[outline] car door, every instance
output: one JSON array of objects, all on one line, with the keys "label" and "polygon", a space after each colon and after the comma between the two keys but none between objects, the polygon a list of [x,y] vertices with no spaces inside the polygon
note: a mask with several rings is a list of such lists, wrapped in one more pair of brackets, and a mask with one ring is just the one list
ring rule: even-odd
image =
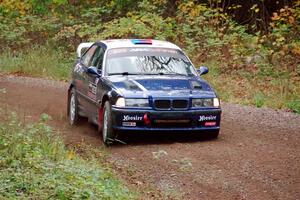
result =
[{"label": "car door", "polygon": [[97,45],[93,45],[93,46],[89,48],[85,54],[84,54],[80,60],[80,61],[76,66],[78,73],[78,77],[76,77],[76,91],[77,89],[79,103],[82,107],[84,111],[88,114],[88,110],[86,109],[89,102],[89,97],[87,96],[88,92],[88,85],[89,81],[88,70],[87,70],[90,65],[92,59],[95,52],[97,48]]},{"label": "car door", "polygon": [[[93,74],[89,73],[87,74],[88,86],[87,95],[89,98],[89,105],[87,106],[90,113],[94,115],[97,115],[98,109],[97,111],[98,107],[99,96],[101,96],[99,93],[99,87],[97,87],[101,84],[102,80],[101,76],[100,76]],[[101,73],[103,62],[104,54],[105,50],[100,46],[99,45],[96,49],[94,54],[91,60],[89,68],[90,67],[96,67],[98,71],[98,74],[102,75],[101,74]]]}]

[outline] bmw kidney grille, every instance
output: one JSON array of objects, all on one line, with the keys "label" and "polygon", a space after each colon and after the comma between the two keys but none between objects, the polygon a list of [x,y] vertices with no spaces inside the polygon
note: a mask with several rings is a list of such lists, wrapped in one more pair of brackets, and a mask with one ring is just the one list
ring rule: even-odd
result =
[{"label": "bmw kidney grille", "polygon": [[188,108],[188,100],[181,99],[179,100],[165,100],[157,99],[159,100],[154,100],[154,107],[159,110],[184,110]]}]

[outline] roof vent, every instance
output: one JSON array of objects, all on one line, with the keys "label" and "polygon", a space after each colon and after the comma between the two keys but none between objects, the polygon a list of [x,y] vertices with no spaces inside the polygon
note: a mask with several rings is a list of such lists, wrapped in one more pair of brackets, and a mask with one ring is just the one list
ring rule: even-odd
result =
[{"label": "roof vent", "polygon": [[131,40],[133,44],[138,45],[152,45],[152,40],[150,39],[134,39],[132,40]]}]

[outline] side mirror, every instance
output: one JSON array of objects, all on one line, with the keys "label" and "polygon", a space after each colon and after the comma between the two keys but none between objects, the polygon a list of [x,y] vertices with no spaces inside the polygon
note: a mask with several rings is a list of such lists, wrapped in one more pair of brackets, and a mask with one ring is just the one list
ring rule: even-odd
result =
[{"label": "side mirror", "polygon": [[200,76],[208,73],[209,72],[208,68],[204,66],[200,66],[198,70],[197,68],[197,72],[198,72]]},{"label": "side mirror", "polygon": [[95,75],[97,75],[99,78],[101,75],[101,70],[98,70],[96,67],[92,66],[90,67],[88,67],[87,72],[88,73]]}]

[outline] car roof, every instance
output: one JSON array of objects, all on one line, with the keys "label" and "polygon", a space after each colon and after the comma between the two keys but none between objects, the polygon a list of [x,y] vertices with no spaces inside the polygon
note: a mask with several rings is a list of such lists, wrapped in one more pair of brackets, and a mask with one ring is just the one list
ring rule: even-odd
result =
[{"label": "car roof", "polygon": [[181,50],[178,46],[170,42],[158,40],[146,39],[113,39],[109,40],[104,40],[98,41],[106,45],[107,49],[119,48],[126,47],[124,48],[133,47],[141,47],[160,48],[169,48]]}]

